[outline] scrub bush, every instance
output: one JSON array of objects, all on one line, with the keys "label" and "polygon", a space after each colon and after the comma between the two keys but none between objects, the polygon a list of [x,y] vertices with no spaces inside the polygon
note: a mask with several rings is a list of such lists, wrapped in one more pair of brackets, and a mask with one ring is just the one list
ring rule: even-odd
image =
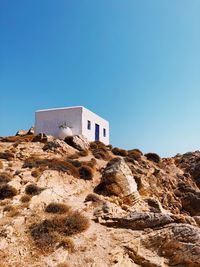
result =
[{"label": "scrub bush", "polygon": [[17,191],[16,188],[13,187],[7,184],[3,184],[5,185],[1,185],[0,188],[0,200],[2,200],[6,198],[11,198],[16,195],[17,195]]},{"label": "scrub bush", "polygon": [[43,189],[44,190],[45,189],[41,188],[34,184],[30,184],[26,186],[25,190],[26,194],[34,196],[35,195],[37,195],[41,193]]},{"label": "scrub bush", "polygon": [[79,170],[79,174],[81,179],[88,180],[92,180],[94,172],[91,167],[84,165],[80,167]]},{"label": "scrub bush", "polygon": [[161,159],[160,156],[155,153],[149,153],[145,154],[145,155],[148,160],[155,162],[153,163],[160,163]]},{"label": "scrub bush", "polygon": [[115,148],[112,149],[112,153],[115,155],[116,155],[124,157],[128,156],[128,151],[126,150],[115,147]]},{"label": "scrub bush", "polygon": [[63,203],[51,203],[46,207],[45,212],[52,213],[57,213],[62,214],[68,212],[70,209],[70,207]]}]

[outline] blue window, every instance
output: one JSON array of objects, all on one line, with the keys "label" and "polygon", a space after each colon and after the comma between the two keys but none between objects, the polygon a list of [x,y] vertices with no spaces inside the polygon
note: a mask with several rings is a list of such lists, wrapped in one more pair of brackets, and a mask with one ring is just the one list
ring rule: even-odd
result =
[{"label": "blue window", "polygon": [[90,130],[91,130],[91,121],[88,120],[87,123],[87,129]]},{"label": "blue window", "polygon": [[103,136],[106,137],[106,130],[107,129],[103,128]]}]

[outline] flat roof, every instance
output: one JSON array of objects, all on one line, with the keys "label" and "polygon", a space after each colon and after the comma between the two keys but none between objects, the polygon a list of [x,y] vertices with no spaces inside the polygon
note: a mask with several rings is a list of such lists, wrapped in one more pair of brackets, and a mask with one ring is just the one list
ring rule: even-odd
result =
[{"label": "flat roof", "polygon": [[82,106],[73,106],[71,107],[67,107],[55,108],[45,109],[35,111],[37,112],[41,112],[46,111],[57,110],[67,109],[71,109],[75,108],[73,109],[81,108],[85,108]]},{"label": "flat roof", "polygon": [[73,107],[68,107],[54,108],[39,110],[36,111],[36,113],[39,112],[54,111],[58,110],[73,109],[83,109],[87,110],[92,113],[98,117],[99,117],[109,123],[106,119],[103,118],[99,115],[88,109],[83,106],[71,106]]}]

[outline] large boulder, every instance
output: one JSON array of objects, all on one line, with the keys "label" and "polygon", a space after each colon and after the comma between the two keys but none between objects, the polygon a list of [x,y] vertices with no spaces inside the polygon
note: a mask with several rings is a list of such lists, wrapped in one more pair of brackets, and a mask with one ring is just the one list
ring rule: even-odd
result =
[{"label": "large boulder", "polygon": [[40,133],[36,135],[35,135],[32,140],[32,142],[37,142],[46,143],[54,140],[54,137],[49,135],[47,135],[44,133]]},{"label": "large boulder", "polygon": [[162,226],[178,221],[180,221],[180,218],[169,214],[165,214],[148,212],[130,212],[128,215],[124,216],[119,215],[115,214],[101,214],[100,216],[102,220],[102,224],[103,224],[110,227],[118,228],[122,228],[136,230],[143,230],[147,228],[153,228]]},{"label": "large boulder", "polygon": [[69,145],[75,148],[75,149],[82,150],[88,150],[89,148],[89,141],[82,135],[75,135],[71,136],[68,136],[65,138],[65,142]]},{"label": "large boulder", "polygon": [[17,130],[16,136],[23,136],[27,135],[27,131],[26,130],[22,130],[22,129],[18,131]]},{"label": "large boulder", "polygon": [[163,227],[159,227],[152,229],[147,229],[144,231],[134,231],[128,232],[127,229],[118,229],[114,234],[115,239],[117,239],[122,242],[129,256],[134,262],[138,264],[137,266],[160,267],[174,266],[195,267],[200,267],[200,230],[196,227],[188,224],[180,223],[170,223],[172,224],[167,224]]},{"label": "large boulder", "polygon": [[27,135],[33,135],[34,133],[34,127],[32,127],[28,130]]},{"label": "large boulder", "polygon": [[137,194],[137,185],[136,181],[135,181],[131,171],[127,164],[125,163],[124,159],[120,158],[115,158],[108,162],[108,163],[106,167],[102,176],[102,182],[106,187],[107,191],[112,194],[123,198],[127,198],[129,196]]}]

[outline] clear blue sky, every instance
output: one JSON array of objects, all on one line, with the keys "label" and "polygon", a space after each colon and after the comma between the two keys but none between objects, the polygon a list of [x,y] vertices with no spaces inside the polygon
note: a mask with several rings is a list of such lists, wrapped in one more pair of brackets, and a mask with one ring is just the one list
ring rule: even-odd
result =
[{"label": "clear blue sky", "polygon": [[39,109],[77,105],[83,105],[109,120],[111,128],[111,143],[116,146],[127,148],[139,148],[145,152],[154,151],[163,156],[173,155],[177,153],[200,149],[200,0],[100,0],[0,0],[0,136],[13,135],[20,128],[28,129],[34,122],[34,111]]}]

